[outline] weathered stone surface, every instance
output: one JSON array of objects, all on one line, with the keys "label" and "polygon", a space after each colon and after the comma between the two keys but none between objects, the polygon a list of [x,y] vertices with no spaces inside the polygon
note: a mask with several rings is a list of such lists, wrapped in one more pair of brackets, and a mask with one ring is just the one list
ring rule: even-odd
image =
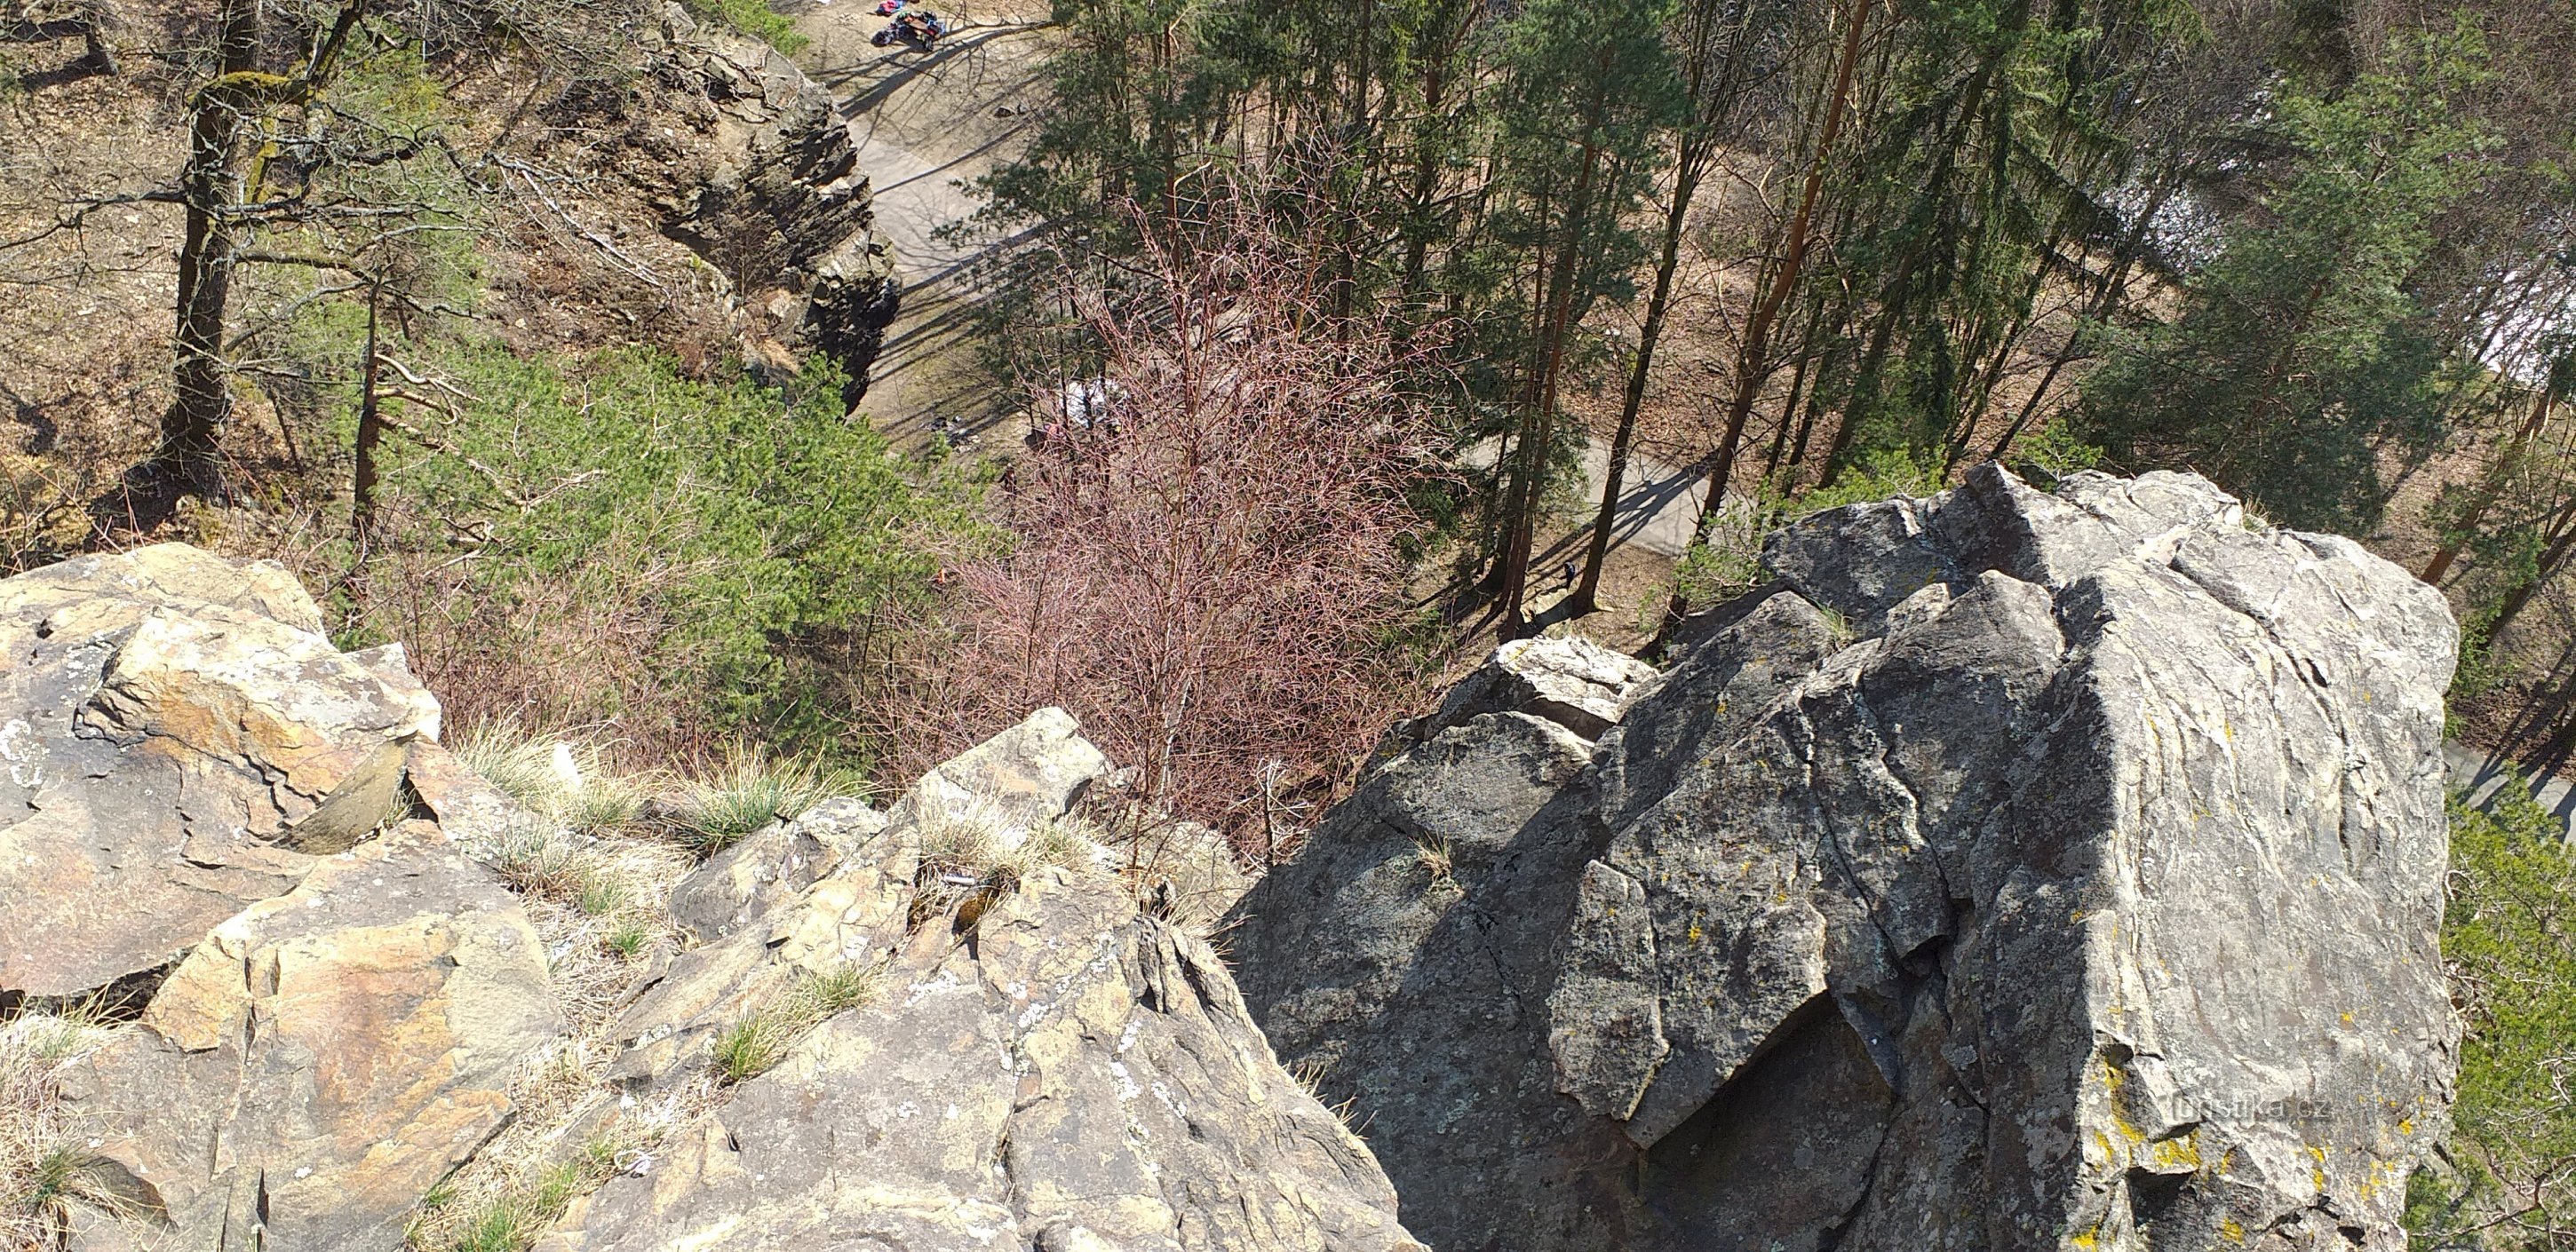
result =
[{"label": "weathered stone surface", "polygon": [[1110,772],[1106,758],[1080,734],[1076,719],[1060,708],[1041,709],[1021,723],[931,770],[888,814],[892,825],[970,827],[986,832],[1002,848],[1017,848],[1038,827],[1070,811],[1093,781]]},{"label": "weathered stone surface", "polygon": [[509,1110],[508,1073],[559,1029],[542,950],[516,898],[424,821],[343,854],[321,859],[293,892],[254,905],[212,930],[156,993],[136,1030],[77,1063],[63,1080],[68,1107],[92,1145],[84,1166],[97,1185],[129,1201],[144,1230],[99,1227],[89,1241],[100,1248],[139,1237],[176,1250],[263,1247],[279,1252],[401,1248],[404,1219],[419,1196],[498,1128]]},{"label": "weathered stone surface", "polygon": [[1108,763],[1064,710],[1049,708],[934,769],[884,814],[854,800],[828,800],[792,822],[775,824],[695,870],[673,891],[672,910],[685,929],[706,943],[679,954],[620,1016],[610,1036],[622,1048],[611,1075],[637,1089],[660,1089],[698,1073],[716,1036],[775,998],[793,977],[892,961],[911,939],[925,840],[965,825],[992,837],[994,847],[1007,851],[1034,829],[1063,818]]},{"label": "weathered stone surface", "polygon": [[[673,166],[696,174],[676,184],[646,188],[668,213],[664,228],[740,285],[736,296],[751,313],[752,359],[766,357],[761,340],[773,335],[793,348],[817,350],[844,366],[856,391],[863,387],[899,298],[889,242],[874,230],[873,196],[851,135],[832,94],[764,41],[696,22],[680,5],[667,5],[662,12],[662,77],[679,89],[673,104],[696,134],[688,160],[634,165],[620,171],[632,179],[652,179]],[[650,148],[658,137],[636,136],[636,146]]]},{"label": "weathered stone surface", "polygon": [[543,820],[459,761],[455,756],[433,742],[414,741],[407,752],[405,780],[412,793],[447,835],[462,847],[479,850],[499,847]]},{"label": "weathered stone surface", "polygon": [[[2050,496],[1987,466],[1941,497],[1856,506],[1798,522],[1765,545],[1774,584],[1691,626],[1687,655],[1593,745],[1487,714],[1391,759],[1241,906],[1231,939],[1246,996],[1288,1064],[1320,1066],[1325,1099],[1350,1098],[1403,1196],[1406,1223],[1442,1249],[2399,1249],[2406,1173],[2444,1121],[2456,1035],[2435,943],[2445,846],[2439,728],[2456,631],[2439,596],[2343,539],[2246,528],[2235,502],[2190,475],[2079,476]],[[1419,870],[1432,844],[1446,847],[1447,889]]]},{"label": "weathered stone surface", "polygon": [[820,1252],[827,1249],[1396,1249],[1417,1248],[1393,1219],[1394,1195],[1365,1146],[1277,1066],[1217,959],[1204,945],[1134,911],[1114,883],[1050,869],[985,912],[968,943],[952,942],[942,926],[911,948],[885,997],[821,1024],[774,1070],[744,1084],[703,1133],[680,1142],[648,1178],[619,1177],[576,1207],[539,1247],[554,1252],[699,1248]]},{"label": "weathered stone surface", "polygon": [[1135,836],[1140,846],[1111,854],[1112,861],[1132,855],[1138,884],[1147,894],[1150,911],[1190,933],[1201,935],[1226,915],[1257,880],[1241,863],[1221,833],[1202,824],[1185,820],[1156,823]]},{"label": "weathered stone surface", "polygon": [[[538,1247],[556,1252],[726,1248],[739,1252],[856,1250],[1335,1249],[1418,1249],[1393,1218],[1395,1195],[1366,1147],[1278,1066],[1221,963],[1201,941],[1137,910],[1124,885],[1090,865],[993,874],[966,890],[924,871],[922,823],[974,819],[1034,825],[1057,819],[1104,763],[1061,711],[1049,710],[935,771],[882,818],[816,814],[770,832],[776,856],[811,822],[829,874],[746,920],[729,913],[730,936],[683,954],[618,1023],[620,1079],[649,1088],[691,1071],[718,1030],[778,1003],[797,973],[884,966],[884,992],[817,1025],[775,1069],[741,1084],[702,1130],[675,1141],[645,1176],[620,1176],[574,1207]],[[800,870],[769,877],[734,866],[708,873],[698,889],[719,900],[758,903]]]},{"label": "weathered stone surface", "polygon": [[1580,638],[1535,638],[1506,642],[1449,693],[1431,720],[1429,730],[1456,725],[1481,712],[1521,711],[1556,722],[1586,739],[1596,738],[1617,721],[1636,696],[1658,676],[1651,665]]},{"label": "weathered stone surface", "polygon": [[851,853],[886,829],[888,818],[857,799],[837,798],[824,801],[791,821],[772,824],[705,862],[674,887],[669,910],[685,931],[703,942],[720,938],[763,918],[800,891],[829,874]]},{"label": "weathered stone surface", "polygon": [[313,863],[286,835],[354,782],[327,839],[314,832],[324,851],[348,847],[345,828],[386,793],[382,754],[396,745],[437,734],[438,705],[389,655],[340,653],[319,632],[319,611],[274,563],[238,565],[181,545],[160,545],[122,555],[81,558],[0,581],[0,900],[0,994],[74,996],[163,965],[243,906],[292,890]]}]

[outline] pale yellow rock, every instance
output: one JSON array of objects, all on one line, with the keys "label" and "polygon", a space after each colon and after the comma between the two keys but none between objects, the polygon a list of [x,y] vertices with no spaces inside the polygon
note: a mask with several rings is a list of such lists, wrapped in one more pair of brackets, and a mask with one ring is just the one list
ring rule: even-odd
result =
[{"label": "pale yellow rock", "polygon": [[[675,1142],[646,1177],[618,1177],[571,1211],[538,1247],[545,1252],[798,1252],[831,1246],[930,1250],[1058,1249],[1420,1252],[1394,1216],[1395,1194],[1365,1146],[1275,1064],[1217,958],[1202,943],[1138,913],[1114,881],[1055,868],[994,903],[966,941],[935,920],[910,939],[876,1002],[842,1012],[813,1030],[774,1069],[741,1085],[704,1135]],[[804,900],[817,917],[902,911],[855,900],[847,878],[819,884]],[[910,885],[887,875],[884,888],[902,897]]]},{"label": "pale yellow rock", "polygon": [[343,656],[320,632],[320,612],[283,568],[267,562],[236,564],[181,545],[158,545],[122,555],[86,557],[0,580],[0,835],[0,985],[0,992],[76,996],[167,963],[243,906],[293,889],[311,860],[275,843],[282,830],[305,818],[390,744],[435,733],[439,706],[401,666],[398,650]]},{"label": "pale yellow rock", "polygon": [[98,1144],[87,1167],[110,1191],[136,1199],[146,1221],[173,1234],[220,1228],[242,1188],[254,1195],[270,1252],[397,1249],[405,1215],[423,1192],[496,1130],[511,1106],[505,1091],[511,1070],[560,1030],[539,941],[518,903],[486,868],[466,860],[428,823],[410,823],[393,835],[320,862],[301,886],[228,919],[195,948],[154,998],[135,1033],[80,1061],[63,1080],[67,1103],[81,1130]]}]

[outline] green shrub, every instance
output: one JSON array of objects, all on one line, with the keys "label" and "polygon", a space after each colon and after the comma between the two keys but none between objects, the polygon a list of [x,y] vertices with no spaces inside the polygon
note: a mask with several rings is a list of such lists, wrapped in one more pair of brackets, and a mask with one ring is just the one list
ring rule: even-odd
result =
[{"label": "green shrub", "polygon": [[684,0],[684,6],[693,16],[723,24],[745,35],[764,41],[782,53],[792,55],[810,44],[808,37],[795,32],[790,19],[771,10],[765,0]]},{"label": "green shrub", "polygon": [[2415,1250],[2534,1252],[2567,1246],[2553,1234],[2576,1223],[2576,1184],[2564,1164],[2576,1158],[2576,1093],[2569,1090],[2568,1044],[2576,1028],[2576,857],[2563,840],[2564,827],[2517,784],[2508,786],[2492,816],[2455,803],[2452,810],[2452,869],[2442,946],[2466,1025],[2453,1130],[2442,1169],[2424,1171],[2410,1182],[2408,1222]]},{"label": "green shrub", "polygon": [[[849,686],[927,598],[941,540],[973,525],[965,484],[945,477],[928,485],[869,425],[844,416],[839,374],[818,364],[786,388],[687,378],[669,355],[626,348],[579,357],[517,357],[495,342],[437,347],[427,367],[465,397],[440,421],[405,406],[424,437],[389,436],[374,554],[342,603],[351,642],[403,638],[459,724],[607,725],[639,756],[674,756],[749,737],[796,751],[860,755],[846,724]],[[581,826],[621,820],[625,798],[561,816]]]}]

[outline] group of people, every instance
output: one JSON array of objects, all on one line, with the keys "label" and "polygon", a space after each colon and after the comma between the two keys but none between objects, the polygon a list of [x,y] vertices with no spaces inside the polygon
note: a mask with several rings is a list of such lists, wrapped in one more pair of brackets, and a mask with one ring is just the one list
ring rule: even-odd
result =
[{"label": "group of people", "polygon": [[938,39],[949,31],[948,24],[928,9],[909,0],[880,0],[876,13],[890,19],[889,24],[874,36],[872,42],[880,48],[901,41],[928,53]]}]

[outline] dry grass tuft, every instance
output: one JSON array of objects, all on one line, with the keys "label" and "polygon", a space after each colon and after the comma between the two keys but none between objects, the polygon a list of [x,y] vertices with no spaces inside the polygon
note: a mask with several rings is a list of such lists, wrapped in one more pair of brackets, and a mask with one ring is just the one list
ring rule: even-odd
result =
[{"label": "dry grass tuft", "polygon": [[51,1248],[59,1241],[66,1203],[76,1199],[107,1205],[112,1199],[88,1191],[81,1171],[82,1151],[59,1104],[57,1078],[64,1066],[124,1028],[107,1024],[80,1007],[52,1012],[25,1012],[0,1022],[0,1248]]},{"label": "dry grass tuft", "polygon": [[1430,887],[1456,889],[1458,885],[1453,876],[1453,861],[1451,849],[1445,840],[1432,839],[1417,843],[1415,851],[1416,865],[1428,876]]},{"label": "dry grass tuft", "polygon": [[865,796],[869,789],[863,777],[826,766],[809,759],[771,757],[761,748],[732,749],[686,785],[674,810],[683,841],[701,857],[719,853],[775,821],[791,819],[822,800],[840,795]]},{"label": "dry grass tuft", "polygon": [[449,749],[469,768],[532,811],[582,834],[597,834],[633,824],[643,810],[649,781],[614,770],[606,746],[581,735],[531,731],[514,723],[498,722],[475,726],[454,737]]},{"label": "dry grass tuft", "polygon": [[1106,853],[1085,822],[1069,816],[1037,825],[1015,845],[1008,840],[1009,824],[1000,814],[979,809],[962,814],[939,814],[925,817],[918,829],[922,856],[909,918],[916,929],[935,917],[950,916],[961,932],[977,923],[986,909],[1038,871],[1053,867],[1099,868]]},{"label": "dry grass tuft", "polygon": [[1366,1120],[1355,1116],[1356,1095],[1349,1096],[1336,1103],[1326,1101],[1322,1086],[1327,1071],[1323,1062],[1309,1059],[1289,1070],[1290,1077],[1302,1091],[1312,1097],[1356,1136],[1365,1126]]},{"label": "dry grass tuft", "polygon": [[1097,864],[1101,846],[1086,822],[1070,816],[1039,824],[1014,846],[1008,840],[1009,826],[1001,814],[978,809],[964,814],[942,813],[924,817],[918,828],[923,863],[944,871],[984,878],[1006,875],[1015,881],[1048,867],[1084,867]]},{"label": "dry grass tuft", "polygon": [[842,964],[822,973],[800,975],[777,1000],[722,1032],[712,1045],[711,1058],[717,1077],[726,1085],[737,1084],[773,1068],[805,1033],[842,1011],[872,1002],[882,991],[887,970],[881,965]]},{"label": "dry grass tuft", "polygon": [[[520,896],[546,951],[553,988],[567,1018],[567,1035],[525,1066],[513,1083],[514,1118],[490,1144],[421,1199],[407,1236],[414,1252],[521,1252],[573,1201],[615,1173],[647,1171],[664,1136],[696,1118],[715,1099],[712,1077],[641,1102],[624,1102],[604,1078],[619,1049],[607,1036],[614,1019],[654,968],[653,956],[682,946],[667,909],[670,892],[695,859],[642,821],[642,782],[610,771],[601,752],[560,739],[500,731],[460,736],[458,757],[531,810],[531,819],[468,850],[492,866]],[[568,752],[573,769],[559,768]]]}]

